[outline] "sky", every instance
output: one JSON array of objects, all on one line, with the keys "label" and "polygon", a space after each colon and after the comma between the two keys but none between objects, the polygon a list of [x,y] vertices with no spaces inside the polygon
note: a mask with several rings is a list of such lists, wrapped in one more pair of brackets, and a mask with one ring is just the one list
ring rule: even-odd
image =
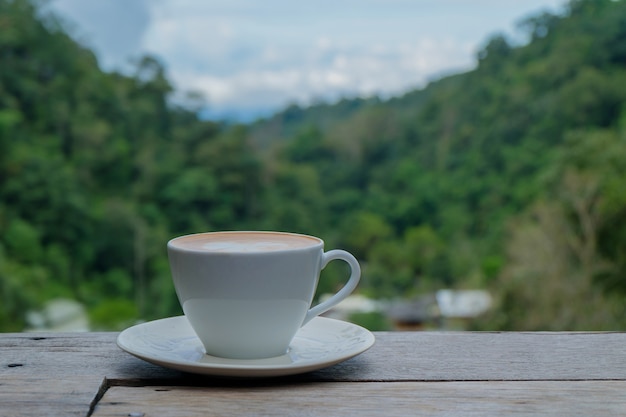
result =
[{"label": "sky", "polygon": [[285,0],[52,0],[50,7],[59,15],[74,38],[94,50],[103,69],[127,71],[133,61],[147,54],[157,57],[166,67],[167,76],[180,96],[189,91],[200,92],[205,98],[207,115],[213,118],[228,118],[244,121],[271,114],[290,104],[306,105],[316,101],[333,102],[341,98],[365,97],[376,95],[385,98],[423,87],[430,81],[445,75],[469,70],[476,65],[475,55],[492,35],[502,33],[522,41],[515,25],[524,18],[545,11],[560,13],[567,2],[563,0],[317,0],[308,2]]}]

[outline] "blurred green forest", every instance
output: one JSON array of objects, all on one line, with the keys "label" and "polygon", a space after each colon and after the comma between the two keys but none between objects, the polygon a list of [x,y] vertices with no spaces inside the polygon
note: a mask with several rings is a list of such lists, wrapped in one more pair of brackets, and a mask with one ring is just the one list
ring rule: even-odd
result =
[{"label": "blurred green forest", "polygon": [[[312,234],[324,238],[327,248],[341,247],[354,253],[364,265],[360,293],[378,299],[410,298],[439,288],[486,289],[496,298],[495,308],[472,326],[477,329],[530,330],[626,329],[626,13],[626,1],[572,0],[563,14],[540,14],[525,19],[518,28],[529,40],[520,46],[501,34],[490,37],[478,53],[476,69],[434,81],[426,87],[392,99],[350,99],[303,108],[294,104],[270,118],[242,126],[203,120],[197,115],[203,102],[195,93],[174,104],[165,65],[152,57],[138,58],[132,74],[102,72],[93,52],[72,40],[57,17],[43,12],[37,1],[0,0],[0,331],[19,331],[25,327],[25,311],[41,307],[46,300],[62,297],[80,300],[87,308],[93,329],[116,329],[137,321],[181,314],[170,277],[165,248],[167,240],[180,234],[216,230],[270,229]],[[346,271],[331,267],[321,281],[319,293],[335,290]]]}]

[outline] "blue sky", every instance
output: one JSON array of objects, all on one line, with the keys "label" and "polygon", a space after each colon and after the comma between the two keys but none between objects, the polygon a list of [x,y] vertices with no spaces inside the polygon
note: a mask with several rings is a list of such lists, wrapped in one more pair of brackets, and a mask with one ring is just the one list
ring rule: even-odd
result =
[{"label": "blue sky", "polygon": [[205,96],[210,115],[243,118],[270,113],[292,103],[306,104],[318,100],[333,101],[341,97],[380,95],[386,97],[424,86],[428,81],[441,75],[471,69],[475,64],[475,54],[489,37],[496,33],[516,35],[515,24],[521,19],[544,10],[558,13],[567,2],[560,0],[318,0],[311,2],[279,0],[52,0],[51,7],[65,20],[75,38],[94,49],[104,69],[126,69],[130,60],[149,53],[164,61],[169,78],[179,92],[198,91]]}]

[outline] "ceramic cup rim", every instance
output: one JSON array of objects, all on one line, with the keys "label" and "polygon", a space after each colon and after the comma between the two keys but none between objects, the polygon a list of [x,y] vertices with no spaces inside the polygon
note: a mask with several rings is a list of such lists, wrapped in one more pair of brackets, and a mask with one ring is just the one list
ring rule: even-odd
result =
[{"label": "ceramic cup rim", "polygon": [[[271,254],[290,253],[310,250],[314,248],[324,248],[324,241],[320,238],[315,236],[292,232],[253,230],[244,230],[230,231],[218,231],[202,232],[183,235],[173,238],[167,242],[167,249],[179,252],[195,253],[209,255],[222,255],[227,254],[241,256],[257,256]],[[183,247],[177,244],[178,241],[194,238],[201,238],[206,236],[219,235],[251,235],[249,234],[261,235],[290,236],[300,238],[304,238],[315,241],[310,245],[298,247],[275,249],[266,251],[248,252],[241,251],[225,252],[221,252],[213,251],[201,248]]]}]

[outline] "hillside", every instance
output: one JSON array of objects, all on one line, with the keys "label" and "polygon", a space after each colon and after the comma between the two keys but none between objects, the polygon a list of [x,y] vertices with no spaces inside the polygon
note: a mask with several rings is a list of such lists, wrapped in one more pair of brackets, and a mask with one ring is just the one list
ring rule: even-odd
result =
[{"label": "hillside", "polygon": [[[330,124],[319,123],[321,110],[300,116],[299,133],[292,135],[280,157],[318,173],[319,185],[342,243],[369,261],[366,281],[375,289],[372,294],[394,296],[400,288],[405,295],[432,286],[488,287],[499,295],[505,287],[514,286],[501,299],[516,298],[520,291],[519,309],[548,310],[554,319],[517,319],[514,314],[501,314],[502,326],[572,327],[579,318],[560,319],[551,304],[574,302],[584,304],[591,300],[598,281],[611,295],[623,300],[625,285],[624,229],[626,188],[620,183],[625,176],[626,122],[626,4],[618,1],[573,1],[564,16],[537,15],[519,25],[531,41],[523,47],[512,47],[504,36],[494,36],[478,54],[478,69],[446,78],[392,100],[374,103]],[[579,326],[599,326],[604,319],[582,319]],[[344,112],[342,107],[326,106],[328,115]],[[280,132],[275,122],[288,116],[284,113],[267,122]],[[298,130],[293,124],[285,123],[285,130]],[[547,234],[529,239],[530,232]],[[512,312],[517,301],[506,301]]]},{"label": "hillside", "polygon": [[[25,326],[24,312],[56,297],[75,298],[87,306],[93,328],[120,328],[132,321],[179,314],[165,255],[165,241],[176,235],[207,230],[270,229],[310,233],[324,238],[328,246],[350,249],[364,263],[361,293],[376,298],[408,298],[441,288],[488,288],[500,302],[493,314],[474,326],[484,329],[624,329],[626,287],[626,101],[626,1],[573,0],[564,16],[538,15],[521,25],[531,41],[525,46],[512,46],[503,35],[491,38],[480,53],[476,70],[444,78],[392,100],[343,100],[335,105],[293,106],[267,120],[250,125],[229,126],[201,120],[192,109],[169,105],[172,88],[166,77],[164,64],[149,56],[137,61],[135,75],[102,72],[92,52],[70,39],[54,16],[40,14],[34,1],[0,0],[0,330],[19,330]],[[323,276],[320,293],[335,288],[343,271],[336,266]]]}]

